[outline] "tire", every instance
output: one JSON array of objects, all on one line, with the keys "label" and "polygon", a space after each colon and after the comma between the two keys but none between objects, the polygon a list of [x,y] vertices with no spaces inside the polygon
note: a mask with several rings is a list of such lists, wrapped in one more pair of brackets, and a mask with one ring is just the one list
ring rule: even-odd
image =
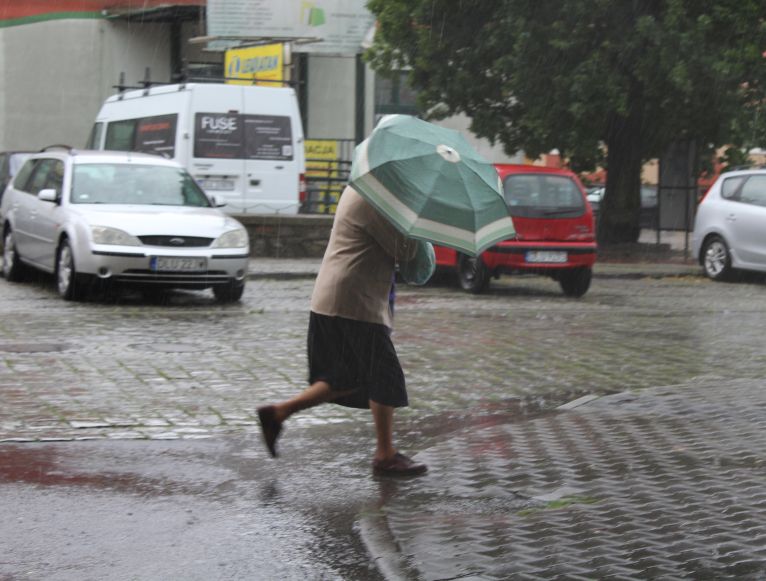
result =
[{"label": "tire", "polygon": [[582,297],[589,289],[592,277],[592,268],[581,267],[569,270],[563,272],[559,275],[558,280],[562,290],[566,296],[577,298]]},{"label": "tire", "polygon": [[705,275],[709,278],[716,281],[722,281],[731,280],[733,273],[733,269],[731,265],[731,257],[730,252],[726,243],[720,236],[713,236],[705,241],[701,257],[701,262]]},{"label": "tire", "polygon": [[24,279],[26,272],[26,267],[21,261],[16,249],[15,243],[11,229],[7,228],[4,236],[3,259],[3,275],[6,280],[10,282],[19,282]]},{"label": "tire", "polygon": [[230,303],[239,301],[243,295],[245,287],[245,282],[233,280],[224,285],[218,285],[213,287],[213,293],[218,303]]},{"label": "tire", "polygon": [[71,247],[68,241],[65,238],[61,243],[57,252],[56,269],[56,281],[58,294],[65,300],[79,300],[81,296],[82,285],[79,282],[79,275],[77,271]]},{"label": "tire", "polygon": [[486,290],[489,285],[490,278],[490,274],[488,269],[480,257],[472,257],[464,255],[459,255],[457,267],[457,272],[460,285],[462,289],[474,294],[478,294]]}]

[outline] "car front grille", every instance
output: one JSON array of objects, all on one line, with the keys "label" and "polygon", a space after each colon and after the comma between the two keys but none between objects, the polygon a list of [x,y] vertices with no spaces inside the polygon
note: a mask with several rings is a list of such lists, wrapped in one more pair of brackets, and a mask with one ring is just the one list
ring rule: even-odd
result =
[{"label": "car front grille", "polygon": [[188,285],[203,285],[220,284],[226,282],[231,278],[223,271],[208,271],[197,273],[159,273],[148,270],[140,269],[129,269],[118,275],[114,275],[114,280],[119,282],[142,283],[156,283],[181,286]]},{"label": "car front grille", "polygon": [[140,241],[146,245],[168,247],[209,247],[213,241],[213,238],[187,236],[148,235],[139,237]]}]

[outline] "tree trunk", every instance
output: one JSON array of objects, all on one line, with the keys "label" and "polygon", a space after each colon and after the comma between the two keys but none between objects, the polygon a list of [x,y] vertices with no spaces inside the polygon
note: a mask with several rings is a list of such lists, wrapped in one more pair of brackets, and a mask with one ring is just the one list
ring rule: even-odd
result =
[{"label": "tree trunk", "polygon": [[640,234],[640,194],[642,163],[641,130],[641,110],[639,105],[634,105],[627,117],[616,117],[611,124],[607,144],[607,177],[605,194],[601,206],[601,213],[598,226],[598,240],[601,245],[636,242]]}]

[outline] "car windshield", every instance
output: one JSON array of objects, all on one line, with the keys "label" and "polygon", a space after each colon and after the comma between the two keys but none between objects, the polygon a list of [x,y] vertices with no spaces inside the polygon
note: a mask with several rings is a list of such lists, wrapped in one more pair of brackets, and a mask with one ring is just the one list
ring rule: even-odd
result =
[{"label": "car windshield", "polygon": [[512,217],[555,218],[567,218],[581,215],[585,210],[584,197],[574,181],[571,177],[556,175],[526,174],[513,174],[506,177],[504,181],[504,194]]},{"label": "car windshield", "polygon": [[112,163],[75,164],[73,176],[70,202],[77,204],[156,205],[206,207],[211,205],[207,197],[185,170],[168,166]]}]

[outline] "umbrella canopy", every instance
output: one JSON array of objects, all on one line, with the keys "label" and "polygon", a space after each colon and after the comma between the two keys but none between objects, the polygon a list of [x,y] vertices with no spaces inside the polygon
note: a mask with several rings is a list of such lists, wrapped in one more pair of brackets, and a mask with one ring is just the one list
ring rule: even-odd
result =
[{"label": "umbrella canopy", "polygon": [[512,237],[515,232],[502,192],[502,184],[494,166],[475,151],[459,132],[441,127],[407,115],[390,115],[383,119],[368,138],[356,147],[349,184],[364,197],[406,235],[430,241],[475,256],[499,241]]}]

